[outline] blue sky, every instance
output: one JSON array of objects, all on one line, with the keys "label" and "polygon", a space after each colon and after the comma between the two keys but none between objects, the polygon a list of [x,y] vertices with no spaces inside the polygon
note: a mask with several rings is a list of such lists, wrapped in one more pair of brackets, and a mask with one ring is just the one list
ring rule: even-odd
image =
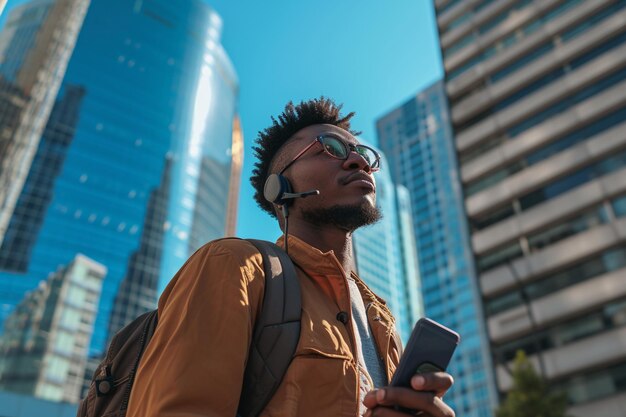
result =
[{"label": "blue sky", "polygon": [[352,122],[356,129],[363,131],[363,138],[375,141],[375,120],[442,76],[442,68],[432,2],[428,0],[384,0],[250,1],[217,0],[210,3],[222,17],[224,24],[222,42],[233,62],[240,80],[239,110],[242,118],[246,148],[242,178],[238,231],[238,236],[272,239],[281,234],[274,220],[257,208],[252,198],[253,192],[248,180],[254,161],[250,148],[258,132],[269,125],[271,115],[279,114],[288,100],[298,101],[324,95],[343,103],[345,110],[358,112]]},{"label": "blue sky", "polygon": [[[298,101],[325,95],[343,104],[346,111],[357,111],[352,126],[362,131],[365,139],[376,142],[375,120],[442,76],[442,67],[431,0],[321,0],[311,1],[263,0],[212,0],[208,2],[223,18],[222,42],[236,69],[240,84],[239,110],[244,131],[245,150],[237,236],[275,240],[280,233],[275,221],[257,208],[252,196],[253,192],[248,180],[254,160],[250,149],[258,132],[270,124],[270,116],[280,113],[288,100]],[[1,28],[9,10],[25,0],[9,0],[0,20]]]}]

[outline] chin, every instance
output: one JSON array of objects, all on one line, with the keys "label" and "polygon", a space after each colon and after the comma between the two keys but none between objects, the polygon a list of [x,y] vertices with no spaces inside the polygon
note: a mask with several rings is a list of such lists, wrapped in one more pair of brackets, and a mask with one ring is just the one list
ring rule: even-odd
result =
[{"label": "chin", "polygon": [[382,214],[379,208],[369,200],[361,200],[360,202],[349,204],[340,204],[329,207],[318,207],[303,211],[303,217],[314,225],[323,226],[333,225],[347,231],[352,232],[361,227],[373,224],[377,222],[382,218]]}]

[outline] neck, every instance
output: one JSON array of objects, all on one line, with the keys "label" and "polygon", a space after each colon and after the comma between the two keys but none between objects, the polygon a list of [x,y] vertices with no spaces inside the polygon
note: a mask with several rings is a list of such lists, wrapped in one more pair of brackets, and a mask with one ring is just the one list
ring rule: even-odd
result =
[{"label": "neck", "polygon": [[349,277],[352,271],[356,270],[353,253],[352,240],[352,233],[335,227],[314,225],[290,218],[289,221],[289,234],[297,237],[307,243],[323,252],[327,252],[332,250],[346,274]]}]

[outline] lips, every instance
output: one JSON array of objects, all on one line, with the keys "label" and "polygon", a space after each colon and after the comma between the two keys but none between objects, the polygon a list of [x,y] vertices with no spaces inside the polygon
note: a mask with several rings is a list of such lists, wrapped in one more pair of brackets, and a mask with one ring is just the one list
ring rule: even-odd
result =
[{"label": "lips", "polygon": [[342,183],[345,185],[352,184],[359,185],[365,188],[369,188],[373,191],[375,191],[375,185],[373,179],[368,174],[361,172],[356,172],[343,179]]}]

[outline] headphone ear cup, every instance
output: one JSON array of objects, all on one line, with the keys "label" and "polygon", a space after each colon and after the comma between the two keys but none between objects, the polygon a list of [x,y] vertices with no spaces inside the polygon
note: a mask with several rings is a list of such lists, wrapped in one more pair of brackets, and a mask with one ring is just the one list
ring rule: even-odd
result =
[{"label": "headphone ear cup", "polygon": [[279,174],[271,174],[266,180],[264,187],[264,198],[271,203],[281,205],[287,204],[288,200],[284,200],[283,197],[284,193],[291,193],[292,191],[291,186],[288,180],[283,176]]}]

